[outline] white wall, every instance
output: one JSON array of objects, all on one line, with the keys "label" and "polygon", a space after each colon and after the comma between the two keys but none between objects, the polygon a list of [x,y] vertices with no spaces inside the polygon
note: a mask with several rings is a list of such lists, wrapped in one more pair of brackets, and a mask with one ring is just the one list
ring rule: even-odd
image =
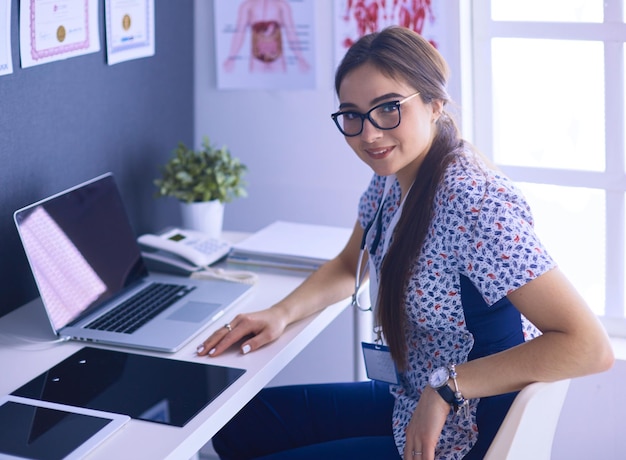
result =
[{"label": "white wall", "polygon": [[[216,65],[214,55],[213,1],[196,0],[195,123],[196,143],[200,143],[202,136],[207,135],[218,145],[226,144],[248,167],[249,197],[229,204],[225,216],[225,228],[232,230],[253,231],[278,219],[352,227],[356,219],[357,201],[369,180],[371,171],[352,153],[329,116],[338,106],[334,92],[334,59],[332,24],[332,0],[315,0],[315,31],[317,86],[315,90],[217,90],[216,85]],[[451,84],[451,92],[454,98],[458,92],[458,72],[452,71],[457,77]],[[442,22],[453,21],[451,31],[458,30],[454,26],[455,14],[441,15]],[[455,61],[458,47],[443,45],[452,52],[450,61]]]},{"label": "white wall", "polygon": [[612,369],[606,372],[572,380],[554,439],[552,460],[589,459],[621,460],[626,459],[626,444],[624,422],[626,410],[626,401],[623,396],[626,379],[626,355],[620,354],[620,358]]},{"label": "white wall", "polygon": [[[331,34],[316,29],[317,68],[317,88],[313,90],[270,91],[264,90],[217,90],[216,85],[212,2],[196,0],[196,107],[196,136],[198,141],[206,134],[219,145],[224,144],[249,167],[249,197],[230,204],[225,211],[225,227],[234,230],[255,230],[278,219],[352,227],[356,219],[357,199],[369,180],[370,172],[354,155],[332,122],[330,115],[337,107],[333,90],[333,66]],[[329,24],[331,0],[316,1],[317,24]]]}]

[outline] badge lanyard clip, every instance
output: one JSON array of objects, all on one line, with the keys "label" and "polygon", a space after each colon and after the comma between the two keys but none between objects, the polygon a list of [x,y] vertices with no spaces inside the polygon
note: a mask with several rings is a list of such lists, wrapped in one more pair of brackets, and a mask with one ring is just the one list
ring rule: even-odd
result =
[{"label": "badge lanyard clip", "polygon": [[382,327],[380,325],[376,325],[373,327],[373,331],[375,335],[374,343],[378,345],[383,345]]}]

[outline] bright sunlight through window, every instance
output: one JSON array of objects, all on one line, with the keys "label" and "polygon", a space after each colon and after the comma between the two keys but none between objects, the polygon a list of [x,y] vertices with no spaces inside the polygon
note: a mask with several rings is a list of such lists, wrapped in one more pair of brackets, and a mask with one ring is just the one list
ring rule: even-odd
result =
[{"label": "bright sunlight through window", "polygon": [[626,90],[624,64],[626,60],[626,0],[474,0],[472,4],[473,122],[475,144],[520,185],[533,209],[538,233],[557,262],[597,314],[601,316],[610,334],[626,336],[625,286],[626,282],[626,140]]}]

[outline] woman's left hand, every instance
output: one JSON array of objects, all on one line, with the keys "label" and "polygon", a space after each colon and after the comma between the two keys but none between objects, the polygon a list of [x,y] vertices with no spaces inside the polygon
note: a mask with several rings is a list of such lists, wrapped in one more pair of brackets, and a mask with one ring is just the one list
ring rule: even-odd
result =
[{"label": "woman's left hand", "polygon": [[435,390],[427,386],[419,399],[417,406],[407,427],[406,432],[406,441],[403,460],[435,460],[435,449],[439,440],[446,419],[450,412],[451,408]]}]

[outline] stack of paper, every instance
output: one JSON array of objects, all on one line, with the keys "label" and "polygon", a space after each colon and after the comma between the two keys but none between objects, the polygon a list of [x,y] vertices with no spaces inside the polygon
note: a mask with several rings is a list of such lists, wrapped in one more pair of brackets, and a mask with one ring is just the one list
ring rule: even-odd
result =
[{"label": "stack of paper", "polygon": [[276,221],[241,242],[234,245],[228,257],[228,261],[238,263],[270,266],[274,267],[305,270],[315,270],[323,263],[335,257],[345,246],[351,233],[351,229],[347,228]]}]

